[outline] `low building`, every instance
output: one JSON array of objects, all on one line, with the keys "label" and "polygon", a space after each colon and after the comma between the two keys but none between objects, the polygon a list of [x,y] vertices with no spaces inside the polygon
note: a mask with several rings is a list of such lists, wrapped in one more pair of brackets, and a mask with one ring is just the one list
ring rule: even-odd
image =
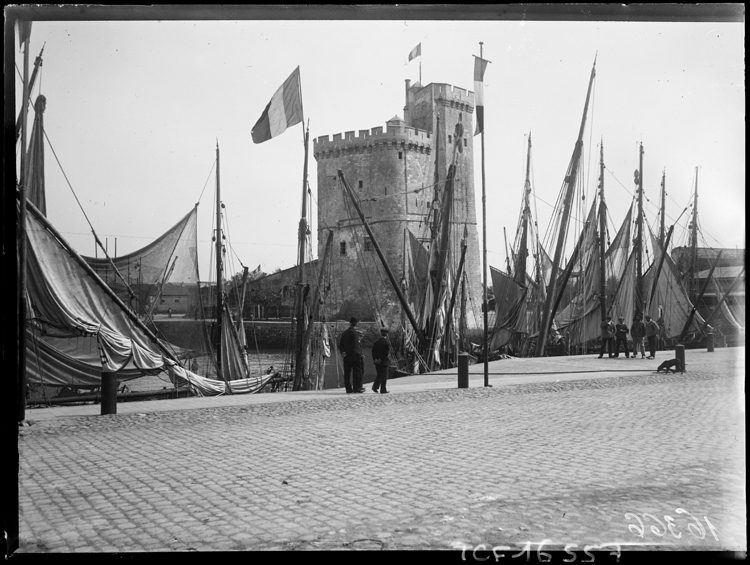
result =
[{"label": "low building", "polygon": [[197,303],[197,285],[183,283],[179,284],[165,283],[162,288],[158,303],[155,308],[155,313],[160,314],[169,314],[171,309],[172,315],[177,315],[184,316],[193,313]]},{"label": "low building", "polygon": [[[671,255],[682,275],[688,292],[694,296],[698,295],[705,284],[711,269],[721,251],[721,256],[701,300],[696,306],[699,314],[705,319],[712,315],[710,324],[725,334],[733,334],[744,332],[745,322],[745,277],[743,271],[745,263],[745,249],[696,248],[695,253],[696,272],[694,281],[691,285],[690,273],[693,254],[692,248],[687,246],[674,248]],[[718,311],[714,313],[722,298],[729,293]]]}]

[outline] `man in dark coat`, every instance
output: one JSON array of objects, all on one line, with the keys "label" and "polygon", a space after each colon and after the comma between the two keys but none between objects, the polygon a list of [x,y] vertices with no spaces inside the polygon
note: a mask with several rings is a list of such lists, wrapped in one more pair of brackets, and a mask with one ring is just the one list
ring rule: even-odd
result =
[{"label": "man in dark coat", "polygon": [[386,388],[386,383],[390,365],[389,355],[391,347],[388,337],[388,329],[382,327],[380,331],[381,336],[374,344],[372,350],[372,356],[377,372],[376,378],[372,388],[373,392],[384,394],[389,392]]},{"label": "man in dark coat", "polygon": [[347,393],[364,393],[365,389],[362,385],[364,364],[359,333],[356,329],[358,322],[358,318],[352,317],[350,320],[350,327],[342,333],[339,342],[339,350],[343,356],[345,388]]},{"label": "man in dark coat", "polygon": [[615,327],[615,357],[619,357],[620,345],[622,342],[624,349],[626,359],[629,358],[629,352],[627,340],[627,336],[629,332],[628,326],[624,323],[624,317],[620,316],[618,319],[618,323]]},{"label": "man in dark coat", "polygon": [[606,347],[610,359],[613,355],[613,340],[615,328],[611,320],[611,316],[607,316],[600,326],[602,331],[602,340],[599,358],[602,358]]}]

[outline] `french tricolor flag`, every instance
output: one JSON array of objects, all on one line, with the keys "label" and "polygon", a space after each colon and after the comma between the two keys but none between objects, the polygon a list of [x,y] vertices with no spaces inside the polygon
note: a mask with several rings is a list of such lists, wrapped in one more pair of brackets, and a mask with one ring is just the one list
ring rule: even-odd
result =
[{"label": "french tricolor flag", "polygon": [[474,74],[475,96],[476,121],[477,125],[475,135],[482,133],[484,129],[484,74],[486,67],[489,62],[480,57],[474,56],[475,58]]},{"label": "french tricolor flag", "polygon": [[280,135],[289,127],[301,122],[303,118],[299,67],[297,67],[289,77],[275,93],[251,132],[254,143],[258,144]]}]

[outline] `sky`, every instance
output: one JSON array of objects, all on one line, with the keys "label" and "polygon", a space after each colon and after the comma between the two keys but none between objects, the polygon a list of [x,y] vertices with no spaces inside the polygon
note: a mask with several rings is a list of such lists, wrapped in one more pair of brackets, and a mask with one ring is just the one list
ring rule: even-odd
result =
[{"label": "sky", "polygon": [[[44,45],[43,65],[32,96],[46,95],[46,183],[48,218],[82,255],[94,256],[95,248],[86,215],[111,254],[123,255],[142,247],[169,229],[199,201],[198,237],[201,280],[208,279],[214,211],[216,144],[220,147],[221,198],[225,208],[231,274],[246,266],[269,273],[296,265],[304,157],[302,125],[293,126],[277,138],[254,145],[250,132],[276,90],[299,65],[304,117],[311,131],[309,179],[315,209],[317,177],[312,138],[380,126],[395,115],[403,116],[405,79],[430,83],[447,83],[473,91],[473,54],[491,61],[485,73],[485,177],[488,263],[502,268],[506,259],[503,227],[511,244],[520,212],[528,133],[532,132],[532,173],[537,219],[543,235],[564,179],[579,130],[590,72],[596,56],[596,74],[584,137],[584,177],[588,204],[596,191],[600,141],[604,141],[605,189],[612,238],[632,202],[639,143],[643,143],[646,218],[655,227],[662,174],[666,175],[667,226],[676,222],[673,244],[685,246],[692,199],[698,166],[698,207],[703,246],[745,248],[745,166],[744,9],[739,5],[732,21],[574,21],[570,18],[542,20],[497,19],[485,10],[472,19],[449,10],[422,20],[396,7],[379,10],[380,20],[362,19],[366,10],[350,8],[351,19],[333,20],[326,13],[303,20],[274,19],[275,12],[241,12],[250,19],[237,19],[237,11],[209,8],[188,14],[205,20],[109,21],[87,19],[33,22],[29,54],[31,63]],[[480,137],[475,138],[475,186],[479,237],[483,234]],[[16,105],[20,108],[23,52],[15,41]],[[422,56],[408,63],[408,53],[421,42]]]}]

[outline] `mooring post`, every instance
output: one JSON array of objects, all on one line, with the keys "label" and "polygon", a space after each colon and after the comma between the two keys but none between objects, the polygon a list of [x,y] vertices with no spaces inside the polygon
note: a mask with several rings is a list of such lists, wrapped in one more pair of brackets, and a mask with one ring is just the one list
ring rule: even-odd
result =
[{"label": "mooring post", "polygon": [[102,372],[101,401],[101,415],[117,414],[117,380],[116,373],[112,372]]},{"label": "mooring post", "polygon": [[708,334],[707,332],[707,351],[710,352],[714,352],[714,336],[713,332],[709,332]]},{"label": "mooring post", "polygon": [[679,362],[680,368],[679,366],[680,372],[685,372],[686,367],[685,360],[685,346],[682,344],[677,344],[675,347],[675,357]]},{"label": "mooring post", "polygon": [[468,361],[469,357],[468,353],[462,352],[458,354],[458,388],[469,388],[469,378]]}]

